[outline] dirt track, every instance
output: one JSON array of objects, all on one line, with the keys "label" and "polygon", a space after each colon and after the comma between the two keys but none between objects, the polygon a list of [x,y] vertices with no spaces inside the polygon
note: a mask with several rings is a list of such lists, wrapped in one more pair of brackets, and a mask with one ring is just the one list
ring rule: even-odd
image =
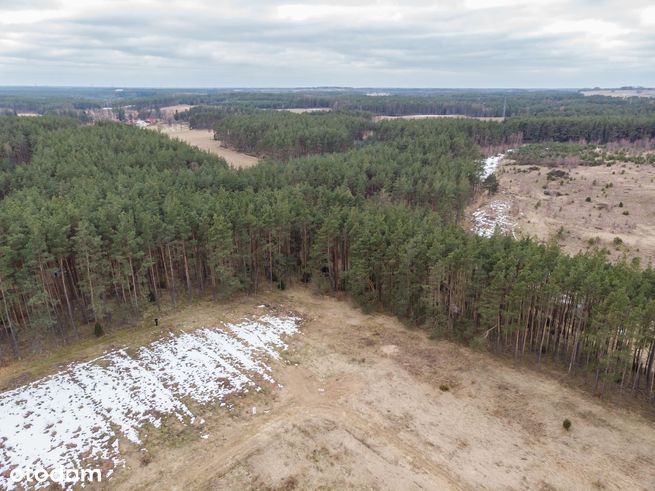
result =
[{"label": "dirt track", "polygon": [[[188,309],[163,320],[168,325],[200,326],[212,319],[257,313],[256,302],[264,300],[301,313],[305,319],[301,334],[293,338],[283,364],[276,366],[274,376],[284,386],[234,399],[232,412],[216,407],[205,407],[204,423],[198,427],[165,426],[146,437],[145,450],[135,449],[127,452],[128,468],[119,470],[106,489],[160,489],[163,481],[173,489],[464,489],[652,489],[655,485],[655,429],[652,422],[628,411],[611,409],[543,374],[511,367],[485,354],[477,353],[450,343],[430,341],[423,331],[409,330],[389,316],[363,314],[348,303],[314,295],[307,290],[294,290],[257,299],[247,298],[226,308],[207,303]],[[561,428],[564,417],[574,422],[570,433]]]}]

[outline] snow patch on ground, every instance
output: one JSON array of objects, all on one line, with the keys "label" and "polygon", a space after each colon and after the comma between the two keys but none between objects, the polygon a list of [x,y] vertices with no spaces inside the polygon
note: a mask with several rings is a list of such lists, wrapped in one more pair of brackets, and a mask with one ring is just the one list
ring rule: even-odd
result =
[{"label": "snow patch on ground", "polygon": [[268,359],[279,359],[279,351],[287,348],[283,338],[298,333],[298,318],[265,315],[260,318],[214,328],[202,328],[188,333],[174,334],[140,349],[133,358],[124,350],[116,350],[89,362],[72,364],[56,374],[19,388],[0,394],[0,489],[14,489],[15,485],[8,477],[13,468],[28,469],[80,469],[86,464],[111,461],[115,466],[121,463],[119,437],[124,437],[136,444],[141,444],[140,430],[148,423],[157,429],[165,416],[173,416],[184,422],[193,422],[194,416],[182,399],[202,404],[220,401],[228,395],[248,391],[249,386],[259,391],[261,382],[274,383]]},{"label": "snow patch on ground", "polygon": [[[510,213],[511,203],[501,200],[494,200],[483,206],[477,209],[473,214],[473,224],[472,231],[479,236],[488,237],[492,237],[497,225],[502,233],[513,233],[514,225],[510,218]],[[507,153],[511,153],[514,149],[509,149],[506,153],[496,155],[486,158],[483,162],[483,170],[481,174],[481,180],[484,180],[496,171],[502,160],[506,157]]]},{"label": "snow patch on ground", "polygon": [[500,154],[486,158],[483,162],[483,170],[481,176],[481,180],[485,179],[489,176],[494,173],[504,156],[504,154]]},{"label": "snow patch on ground", "polygon": [[492,237],[497,225],[502,233],[512,233],[514,225],[509,216],[510,203],[499,200],[495,200],[473,212],[473,232],[480,236],[487,237]]}]

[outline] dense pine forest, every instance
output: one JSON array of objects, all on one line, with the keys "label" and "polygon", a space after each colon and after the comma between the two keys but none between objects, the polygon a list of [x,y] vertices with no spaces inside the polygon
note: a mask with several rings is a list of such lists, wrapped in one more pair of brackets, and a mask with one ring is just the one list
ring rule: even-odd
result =
[{"label": "dense pine forest", "polygon": [[490,239],[474,236],[458,226],[465,208],[479,187],[481,148],[509,146],[524,142],[641,140],[655,137],[655,122],[646,103],[641,117],[599,114],[509,118],[504,123],[469,120],[389,121],[374,123],[359,113],[295,114],[257,111],[217,112],[211,122],[220,138],[237,148],[274,157],[249,170],[232,170],[220,159],[159,134],[113,123],[83,125],[68,119],[0,117],[0,357],[5,360],[42,349],[48,342],[71,342],[96,323],[109,329],[150,305],[166,301],[176,305],[204,296],[224,297],[236,292],[310,282],[325,292],[345,291],[366,309],[385,309],[410,323],[451,339],[538,363],[555,361],[564,371],[588,374],[595,390],[640,394],[655,402],[655,271],[635,263],[609,264],[600,251],[569,257],[555,247],[496,234]]},{"label": "dense pine forest", "polygon": [[619,115],[646,116],[655,114],[655,102],[651,99],[635,97],[622,99],[599,96],[585,96],[577,91],[553,90],[547,91],[505,90],[409,89],[384,89],[381,95],[372,95],[380,92],[375,89],[333,91],[317,89],[310,91],[293,91],[289,92],[269,91],[253,92],[225,91],[202,94],[172,94],[137,98],[132,103],[139,108],[150,108],[176,104],[183,104],[250,109],[328,108],[345,111],[362,111],[391,116],[422,114],[464,115],[474,117],[559,116],[615,116]]},{"label": "dense pine forest", "polygon": [[356,140],[360,140],[371,126],[370,120],[366,117],[339,113],[330,111],[304,114],[300,115],[284,111],[268,111],[260,110],[246,113],[233,113],[220,116],[213,126],[215,138],[240,151],[284,160],[310,154],[339,152],[351,148]]},{"label": "dense pine forest", "polygon": [[42,114],[62,114],[84,118],[85,111],[111,107],[130,107],[145,113],[176,104],[237,109],[241,110],[302,108],[311,109],[330,109],[344,111],[362,111],[391,116],[418,114],[464,115],[474,117],[529,117],[632,116],[645,117],[655,115],[655,99],[636,97],[617,98],[600,96],[586,96],[575,90],[408,89],[310,89],[298,90],[286,89],[250,90],[246,91],[231,89],[186,89],[182,90],[142,88],[61,88],[35,87],[31,89],[4,87],[0,89],[0,113],[35,112]]}]

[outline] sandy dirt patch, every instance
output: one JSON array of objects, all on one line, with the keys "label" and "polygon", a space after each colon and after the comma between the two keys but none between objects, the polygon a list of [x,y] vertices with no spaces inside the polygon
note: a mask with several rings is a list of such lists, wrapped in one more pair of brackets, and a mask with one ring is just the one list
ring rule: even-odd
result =
[{"label": "sandy dirt patch", "polygon": [[216,154],[226,160],[229,165],[235,168],[245,168],[253,166],[259,162],[259,158],[242,153],[223,146],[220,141],[214,140],[212,130],[191,129],[185,124],[174,124],[172,125],[158,125],[155,127],[150,127],[163,133],[206,151]]},{"label": "sandy dirt patch", "polygon": [[582,91],[581,93],[586,96],[592,96],[597,95],[611,97],[627,98],[628,97],[655,97],[655,89],[649,88],[645,88],[643,89],[605,89]]},{"label": "sandy dirt patch", "polygon": [[[173,421],[154,431],[127,458],[127,467],[118,471],[106,489],[160,489],[164,481],[170,489],[201,490],[228,489],[434,489],[523,489],[527,490],[652,489],[655,484],[655,430],[652,421],[629,411],[613,409],[547,375],[512,366],[486,354],[478,353],[451,343],[431,341],[423,331],[408,329],[388,315],[365,315],[345,301],[313,295],[309,290],[296,289],[243,301],[235,307],[239,314],[257,311],[257,302],[265,301],[282,310],[292,309],[302,315],[301,334],[292,338],[279,363],[273,365],[273,376],[283,387],[233,398],[231,410],[205,405],[202,422],[194,427],[181,427]],[[193,325],[224,314],[226,307],[204,304],[167,318],[164,323],[188,322]],[[573,424],[571,431],[562,429],[563,418],[569,418]]]},{"label": "sandy dirt patch", "polygon": [[173,116],[176,112],[181,113],[189,110],[196,106],[185,104],[176,104],[178,105],[168,106],[160,108],[160,112],[164,115],[169,116]]},{"label": "sandy dirt patch", "polygon": [[[512,203],[508,200],[500,198],[496,198],[492,199],[489,195],[484,194],[475,201],[474,206],[469,206],[474,210],[468,215],[470,224],[469,229],[476,234],[485,237],[491,237],[495,232],[498,227],[503,234],[511,234],[516,238],[515,228],[516,224],[511,212]],[[501,163],[513,150],[510,149],[506,152],[490,156],[483,160],[483,168],[480,177],[482,182],[488,177],[496,172]]]},{"label": "sandy dirt patch", "polygon": [[[606,248],[610,253],[608,257],[615,260],[621,257],[640,258],[644,266],[655,256],[655,167],[650,165],[616,164],[611,166],[537,167],[512,165],[508,159],[498,170],[499,192],[493,196],[483,196],[474,204],[474,209],[486,206],[492,201],[501,201],[509,204],[506,213],[509,221],[515,224],[514,230],[517,236],[532,236],[544,241],[555,239],[564,250],[572,254],[594,247]],[[565,172],[564,178],[555,177],[552,173],[549,180],[548,172]]]},{"label": "sandy dirt patch", "polygon": [[124,349],[113,350],[89,362],[71,364],[53,375],[0,394],[0,488],[13,489],[13,482],[6,475],[14,469],[48,469],[61,466],[66,469],[96,466],[107,467],[106,479],[122,463],[121,446],[118,441],[121,437],[138,446],[146,427],[159,428],[164,417],[175,417],[182,425],[195,424],[195,418],[186,401],[198,404],[217,403],[226,407],[226,400],[236,394],[262,390],[262,384],[276,386],[267,359],[279,360],[279,352],[287,347],[282,339],[297,333],[298,317],[261,315],[237,322],[170,335],[141,348],[131,355]]},{"label": "sandy dirt patch", "polygon": [[415,115],[389,116],[385,115],[377,115],[372,118],[374,122],[385,120],[401,119],[416,120],[420,119],[441,118],[456,118],[475,119],[485,121],[503,121],[504,118],[500,117],[475,117],[464,115],[450,115],[428,114],[417,114]]},{"label": "sandy dirt patch", "polygon": [[325,112],[333,110],[330,108],[284,108],[282,109],[277,109],[280,111],[286,111],[298,114],[314,112]]}]

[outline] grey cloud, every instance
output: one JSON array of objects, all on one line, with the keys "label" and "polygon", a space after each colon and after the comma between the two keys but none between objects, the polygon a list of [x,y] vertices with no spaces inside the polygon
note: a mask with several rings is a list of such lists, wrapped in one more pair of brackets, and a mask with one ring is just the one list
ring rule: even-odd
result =
[{"label": "grey cloud", "polygon": [[[0,84],[37,83],[100,84],[111,73],[111,84],[175,86],[228,85],[258,86],[279,85],[383,85],[418,86],[431,85],[474,86],[571,86],[608,85],[622,75],[622,82],[653,86],[655,43],[653,35],[639,25],[639,13],[649,2],[587,1],[519,3],[511,6],[470,10],[462,7],[445,8],[436,2],[416,1],[388,6],[388,10],[401,12],[404,20],[368,20],[365,12],[376,10],[375,4],[350,16],[316,15],[300,21],[277,17],[275,2],[204,2],[205,9],[190,8],[181,2],[159,2],[158,8],[135,1],[114,9],[109,1],[93,9],[63,1],[63,16],[2,25],[2,12],[20,11],[20,5],[29,10],[45,8],[54,2],[0,2]],[[304,5],[333,6],[339,2],[303,2]],[[354,6],[357,2],[343,2],[339,5]]]}]

